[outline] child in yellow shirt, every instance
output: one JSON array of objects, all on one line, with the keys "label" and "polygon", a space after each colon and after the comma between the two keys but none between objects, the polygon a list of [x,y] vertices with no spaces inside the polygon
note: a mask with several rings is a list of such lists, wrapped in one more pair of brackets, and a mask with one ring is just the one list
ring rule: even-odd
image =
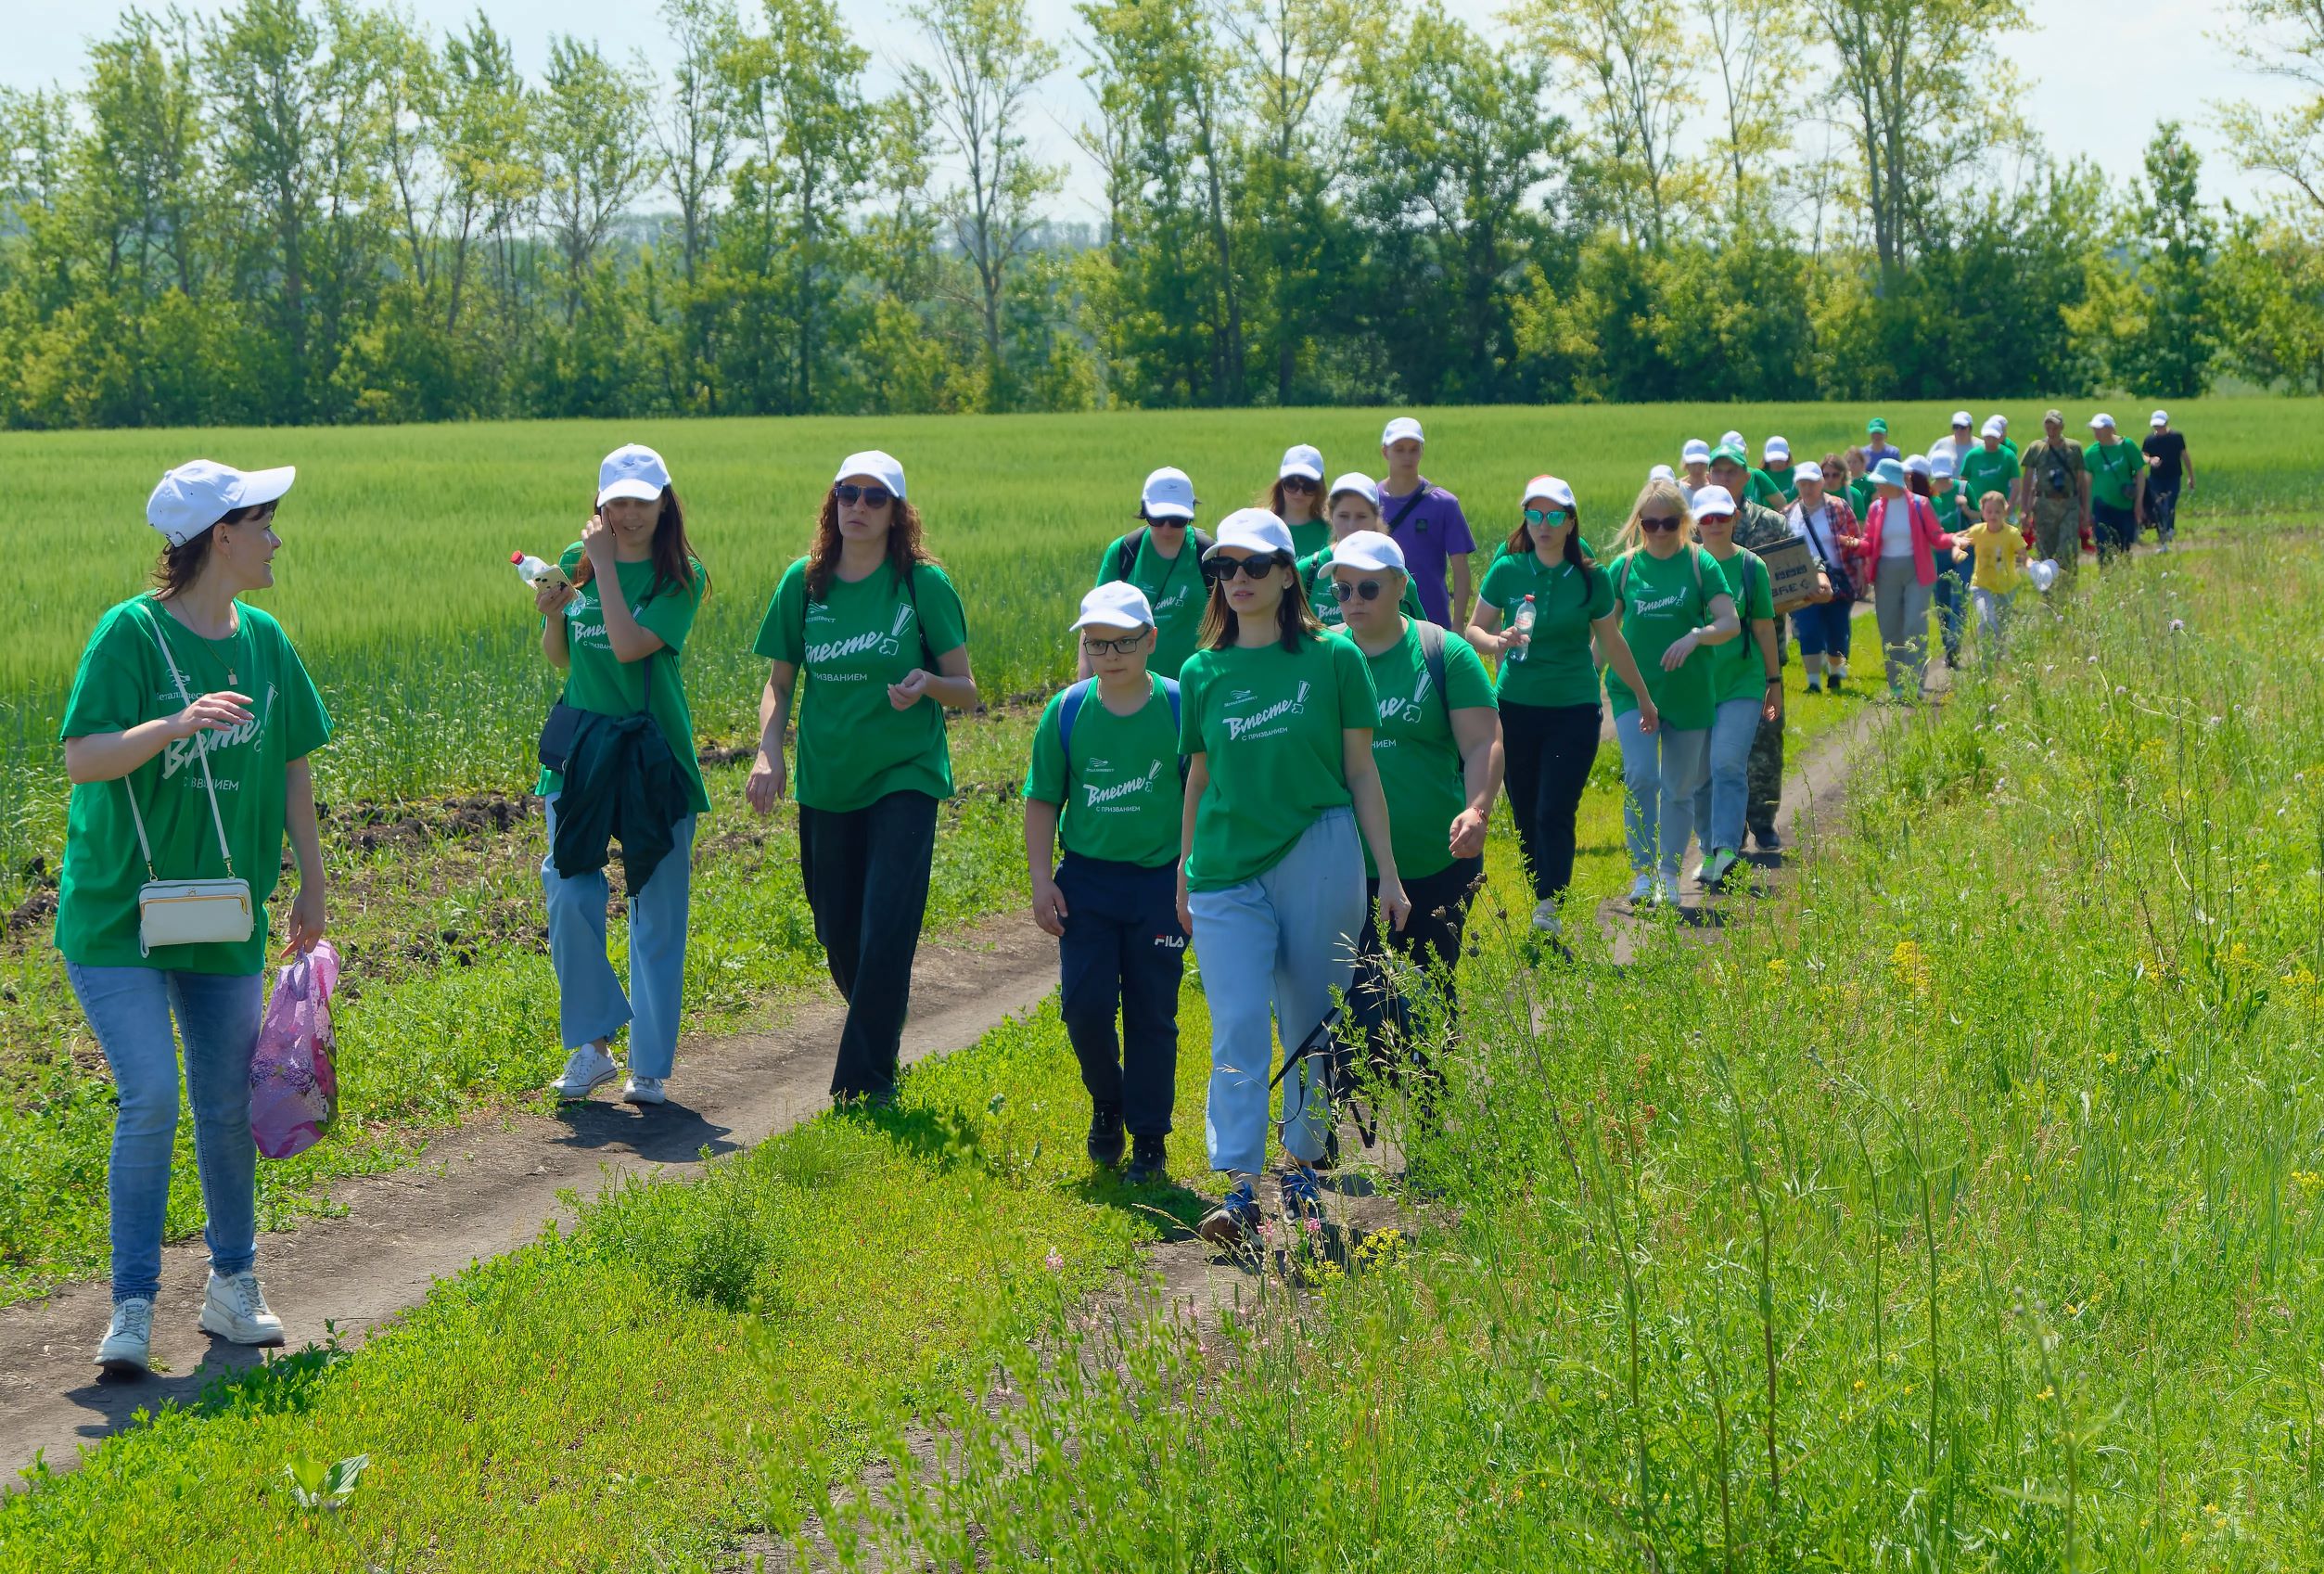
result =
[{"label": "child in yellow shirt", "polygon": [[2007,521],[2007,500],[2000,492],[1987,492],[1982,500],[1979,522],[1956,533],[1955,560],[1966,560],[1973,551],[1975,562],[1971,582],[1982,657],[1989,664],[1999,659],[2006,635],[2006,628],[2025,551],[2023,534]]}]

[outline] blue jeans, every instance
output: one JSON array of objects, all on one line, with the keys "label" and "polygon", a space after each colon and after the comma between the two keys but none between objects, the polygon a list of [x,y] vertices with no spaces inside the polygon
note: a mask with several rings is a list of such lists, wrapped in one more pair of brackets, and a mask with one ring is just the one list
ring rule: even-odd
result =
[{"label": "blue jeans", "polygon": [[1692,818],[1706,856],[1714,849],[1740,850],[1745,827],[1749,760],[1757,734],[1762,699],[1743,697],[1718,702],[1708,735],[1705,779],[1692,797]]},{"label": "blue jeans", "polygon": [[[632,1075],[665,1078],[671,1074],[680,1023],[690,896],[690,861],[696,817],[689,815],[673,826],[674,845],[640,892],[632,893],[629,903],[629,987],[626,994],[608,960],[607,948],[608,885],[602,869],[570,878],[558,874],[552,856],[543,858],[542,871],[552,962],[560,992],[560,1036],[568,1051],[630,1027],[629,1065]],[[543,801],[547,841],[555,845],[556,794]]]},{"label": "blue jeans", "polygon": [[255,1259],[255,1144],[250,1133],[249,1075],[262,1013],[262,975],[223,976],[134,966],[88,967],[68,962],[67,976],[112,1071],[119,1099],[108,1176],[113,1301],[157,1297],[179,1105],[179,1066],[172,1017],[185,1043],[185,1078],[193,1108],[196,1158],[212,1272],[226,1277],[250,1270]]},{"label": "blue jeans", "polygon": [[1948,552],[1938,555],[1935,566],[1938,571],[1932,592],[1938,616],[1942,646],[1948,659],[1957,659],[1969,609],[1971,583],[1969,564],[1953,562]]},{"label": "blue jeans", "polygon": [[1659,865],[1666,877],[1675,880],[1693,827],[1695,793],[1703,781],[1711,728],[1674,729],[1664,723],[1653,736],[1641,732],[1638,710],[1618,712],[1615,723],[1625,777],[1625,826],[1632,872],[1642,874],[1656,868],[1659,841]]},{"label": "blue jeans", "polygon": [[[1231,888],[1190,892],[1193,936],[1211,1021],[1211,1071],[1205,1114],[1208,1159],[1214,1170],[1258,1174],[1265,1160],[1274,1032],[1289,1054],[1334,1010],[1334,992],[1348,991],[1365,923],[1365,862],[1352,809],[1324,811],[1272,869]],[[1323,1060],[1317,1058],[1283,1077],[1283,1143],[1292,1157],[1309,1163],[1324,1155],[1331,1116],[1320,1081]]]},{"label": "blue jeans", "polygon": [[1845,663],[1852,645],[1853,600],[1836,597],[1831,602],[1807,605],[1794,609],[1790,616],[1803,655],[1827,655]]}]

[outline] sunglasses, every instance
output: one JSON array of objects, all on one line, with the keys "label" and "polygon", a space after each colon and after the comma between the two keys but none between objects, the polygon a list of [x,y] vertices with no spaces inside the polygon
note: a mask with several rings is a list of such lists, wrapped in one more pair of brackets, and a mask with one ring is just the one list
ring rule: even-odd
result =
[{"label": "sunglasses", "polygon": [[1639,522],[1642,530],[1648,532],[1657,532],[1673,531],[1679,530],[1684,522],[1682,518],[1675,516],[1641,516]]},{"label": "sunglasses", "polygon": [[1346,603],[1360,597],[1367,602],[1378,599],[1384,593],[1384,583],[1375,580],[1366,580],[1352,583],[1335,581],[1332,583],[1332,593],[1337,602]]},{"label": "sunglasses", "polygon": [[1529,526],[1554,527],[1564,525],[1570,518],[1569,512],[1564,509],[1546,509],[1526,508],[1523,517]]},{"label": "sunglasses", "polygon": [[878,486],[861,486],[854,483],[836,483],[832,489],[832,493],[842,505],[851,506],[861,504],[875,509],[887,505],[894,495],[885,488]]},{"label": "sunglasses", "polygon": [[1319,491],[1321,483],[1317,480],[1301,476],[1287,476],[1281,478],[1281,484],[1284,491],[1307,493],[1311,493]]},{"label": "sunglasses", "polygon": [[1147,517],[1145,522],[1151,528],[1187,529],[1192,520],[1183,518],[1170,517],[1156,518]]},{"label": "sunglasses", "polygon": [[1220,556],[1207,559],[1203,566],[1206,577],[1215,582],[1222,585],[1232,581],[1239,572],[1252,581],[1260,581],[1278,569],[1289,566],[1288,560],[1278,553],[1237,557]]},{"label": "sunglasses", "polygon": [[1730,514],[1711,513],[1698,516],[1696,521],[1697,525],[1731,525],[1733,517]]},{"label": "sunglasses", "polygon": [[1084,635],[1082,642],[1084,649],[1093,657],[1132,654],[1151,631],[1143,630],[1130,635],[1115,638],[1099,638]]}]

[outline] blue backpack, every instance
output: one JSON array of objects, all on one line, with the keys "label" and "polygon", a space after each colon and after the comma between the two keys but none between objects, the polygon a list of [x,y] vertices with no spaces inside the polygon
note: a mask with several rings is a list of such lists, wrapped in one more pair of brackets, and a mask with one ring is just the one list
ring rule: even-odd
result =
[{"label": "blue backpack", "polygon": [[[1071,771],[1070,738],[1078,715],[1095,691],[1098,679],[1092,677],[1078,681],[1064,691],[1059,710],[1059,733],[1061,751],[1065,756],[1067,772]],[[1174,731],[1181,724],[1181,700],[1180,685],[1175,679],[1160,678],[1159,682],[1170,709]],[[1181,777],[1183,782],[1187,769],[1186,756],[1181,755],[1179,761]]]}]

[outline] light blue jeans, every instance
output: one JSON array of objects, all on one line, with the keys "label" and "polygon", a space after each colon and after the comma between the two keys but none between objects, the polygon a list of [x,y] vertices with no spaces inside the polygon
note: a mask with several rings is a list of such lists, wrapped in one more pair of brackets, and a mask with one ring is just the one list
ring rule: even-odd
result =
[{"label": "light blue jeans", "polygon": [[1715,849],[1741,850],[1746,817],[1748,763],[1758,728],[1762,698],[1742,697],[1718,702],[1708,735],[1705,777],[1693,795],[1692,818],[1705,855]]},{"label": "light blue jeans", "polygon": [[[690,862],[696,818],[690,814],[674,826],[674,844],[642,890],[632,894],[629,903],[629,986],[626,994],[609,962],[607,948],[608,884],[602,870],[568,879],[556,871],[552,855],[544,856],[542,869],[552,962],[560,992],[560,1033],[568,1051],[630,1027],[629,1065],[632,1075],[666,1078],[671,1074],[680,1024],[690,899]],[[554,848],[556,794],[544,800],[548,843]]]},{"label": "light blue jeans", "polygon": [[108,1179],[113,1301],[157,1297],[175,1136],[179,1121],[179,1061],[172,1017],[185,1043],[185,1079],[193,1109],[197,1169],[206,1218],[204,1233],[213,1272],[226,1277],[250,1270],[255,1260],[255,1145],[250,1132],[249,1075],[262,1012],[262,975],[222,976],[136,966],[88,967],[68,962],[67,976],[112,1071],[118,1100]]},{"label": "light blue jeans", "polygon": [[1652,735],[1641,732],[1638,711],[1632,709],[1615,717],[1625,777],[1625,825],[1629,860],[1634,875],[1655,869],[1659,841],[1659,867],[1666,877],[1674,881],[1693,829],[1695,794],[1703,780],[1711,728],[1675,729],[1664,723]]},{"label": "light blue jeans", "polygon": [[[1333,994],[1349,988],[1366,914],[1365,862],[1353,811],[1345,807],[1325,811],[1276,865],[1257,877],[1225,889],[1190,892],[1194,941],[1211,1021],[1211,1072],[1205,1115],[1208,1161],[1215,1170],[1257,1174],[1265,1163],[1274,1035],[1278,1032],[1287,1055],[1334,1009]],[[1319,1068],[1309,1076],[1309,1062],[1283,1078],[1283,1145],[1294,1158],[1311,1163],[1325,1153],[1331,1118]]]}]

